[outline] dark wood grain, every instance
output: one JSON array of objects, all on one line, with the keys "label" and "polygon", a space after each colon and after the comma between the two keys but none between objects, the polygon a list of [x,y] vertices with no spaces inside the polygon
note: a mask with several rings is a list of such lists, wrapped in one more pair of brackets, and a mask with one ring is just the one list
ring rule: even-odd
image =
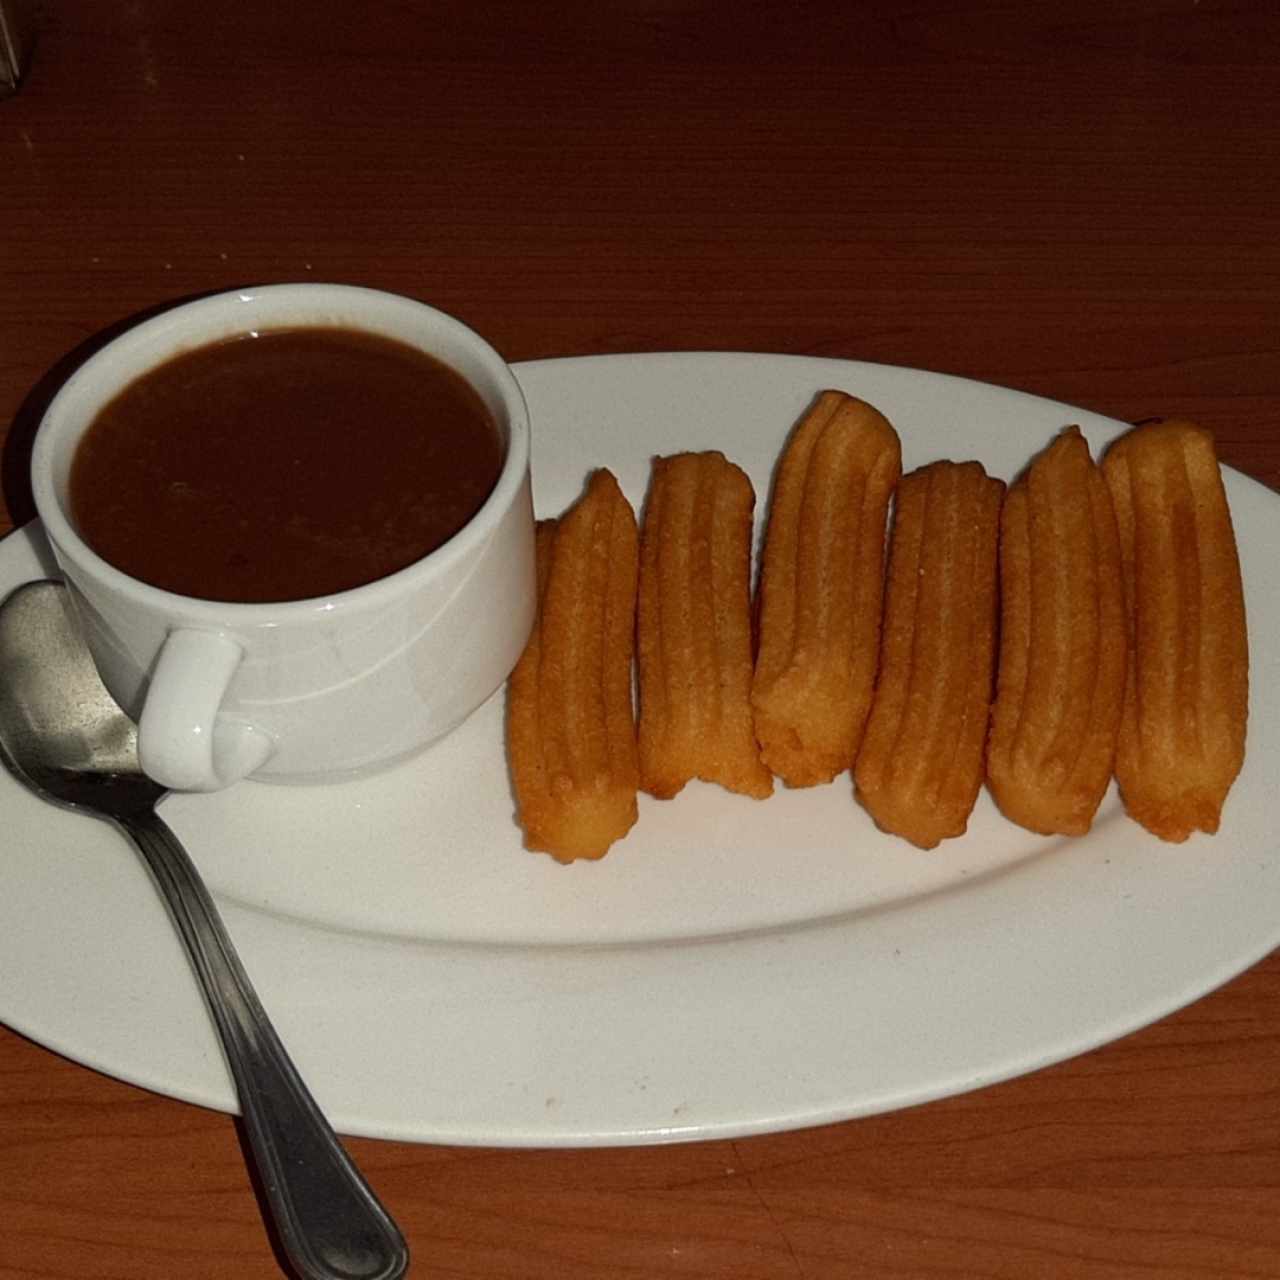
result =
[{"label": "dark wood grain", "polygon": [[[1177,411],[1214,427],[1224,459],[1275,488],[1280,477],[1280,7],[1256,1],[1144,0],[814,5],[622,0],[615,4],[434,3],[213,5],[186,0],[66,0],[46,6],[29,82],[0,108],[0,409],[6,527],[31,517],[25,458],[42,408],[69,368],[129,318],[182,297],[248,283],[311,278],[365,283],[423,297],[475,324],[510,358],[681,348],[818,353],[932,368],[1020,387],[1127,420]],[[1274,955],[1215,994],[1121,1042],[1029,1077],[899,1114],[745,1141],[579,1152],[459,1150],[353,1140],[353,1151],[408,1233],[419,1275],[587,1278],[622,1276],[935,1277],[1209,1280],[1280,1275],[1280,961]],[[0,1030],[0,1277],[269,1277],[279,1274],[231,1120],[119,1084]]]}]

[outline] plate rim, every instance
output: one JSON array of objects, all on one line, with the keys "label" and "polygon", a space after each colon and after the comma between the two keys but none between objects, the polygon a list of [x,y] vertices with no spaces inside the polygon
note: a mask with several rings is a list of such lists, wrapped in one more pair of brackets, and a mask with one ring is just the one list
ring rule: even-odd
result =
[{"label": "plate rim", "polygon": [[[444,1142],[468,1145],[541,1146],[617,1145],[699,1138],[722,1138],[830,1122],[921,1103],[1017,1076],[1086,1051],[1161,1018],[1223,984],[1264,957],[1280,943],[1280,916],[1278,912],[1270,935],[1254,937],[1251,947],[1237,949],[1215,969],[1200,968],[1197,978],[1129,1010],[1127,1015],[1095,1027],[1090,1035],[1065,1038],[1010,1058],[1006,1052],[1003,1064],[919,1087],[864,1093],[859,1102],[819,1101],[772,1110],[762,1105],[754,1115],[718,1113],[703,1107],[681,1112],[677,1108],[635,1107],[633,1114],[650,1114],[655,1118],[645,1125],[632,1120],[615,1125],[568,1114],[569,1107],[547,1105],[524,1126],[503,1123],[488,1127],[471,1122],[451,1127],[436,1120],[402,1125],[365,1114],[339,1098],[333,1079],[316,1070],[315,1088],[324,1106],[327,1093],[335,1102],[325,1106],[343,1132],[410,1141]],[[1088,417],[1096,430],[1101,425],[1114,434],[1129,424],[1025,391],[952,374],[833,357],[745,352],[676,351],[557,357],[515,364],[518,379],[523,371],[535,378],[588,364],[598,369],[608,362],[644,362],[777,361],[821,367],[838,366],[848,374],[867,368],[962,383],[981,392],[1026,398],[1041,405],[1053,405]],[[156,1069],[129,1072],[118,1063],[103,1065],[74,1044],[61,1044],[29,1019],[15,1018],[0,1008],[0,1016],[22,1034],[84,1064],[153,1091],[222,1110],[234,1110],[224,1066],[204,1047],[202,1081],[158,1084]],[[883,928],[883,924],[858,917],[855,924],[847,917],[821,919],[745,936],[723,935],[686,943],[682,949],[741,954],[746,949],[774,953],[774,959],[795,965],[797,952],[832,954],[826,943],[851,929],[864,934]],[[328,952],[353,944],[332,931],[291,919],[270,916],[239,904],[222,903],[224,914],[249,962],[252,954],[265,955],[273,951],[270,932],[291,934],[287,951],[296,949],[298,937],[306,935],[306,945]],[[8,586],[10,555],[23,537],[32,556],[38,556],[38,528],[33,521],[5,538],[0,546],[0,584]],[[655,950],[669,956],[669,944],[643,943],[636,946],[624,944],[608,949],[627,958],[619,972],[623,977],[642,976],[652,956],[637,956],[640,950]],[[465,952],[474,960],[477,947],[497,952],[509,951],[499,944],[435,943],[409,940],[415,950],[431,953],[432,962],[446,952]],[[542,955],[521,957],[525,978],[546,981],[544,960],[555,947],[542,947]],[[1275,501],[1278,494],[1241,472],[1231,471],[1233,485],[1246,480],[1259,500]],[[972,884],[966,887],[966,900],[976,896],[989,907],[998,903],[1008,886],[994,892]],[[353,946],[369,954],[405,944],[357,938]],[[575,946],[567,988],[582,980],[582,947]],[[915,904],[893,904],[872,911],[879,916],[919,911]],[[314,984],[303,984],[308,998],[315,1000]],[[253,964],[249,972],[257,974],[261,965]],[[708,1059],[703,1068],[714,1068],[715,1062]],[[490,955],[485,964],[490,968],[496,957]],[[1060,867],[1072,859],[1058,858]],[[369,972],[382,971],[375,962]]]}]

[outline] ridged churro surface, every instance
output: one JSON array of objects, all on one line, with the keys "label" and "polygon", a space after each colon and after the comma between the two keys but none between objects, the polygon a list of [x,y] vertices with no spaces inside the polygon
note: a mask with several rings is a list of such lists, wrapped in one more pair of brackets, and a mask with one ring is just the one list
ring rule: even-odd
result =
[{"label": "ridged churro surface", "polygon": [[979,463],[942,461],[910,473],[899,483],[890,549],[883,634],[875,697],[854,773],[859,798],[880,827],[926,849],[964,832],[981,784],[993,680],[997,598],[997,541],[1003,482],[988,477]]},{"label": "ridged churro surface", "polygon": [[1064,431],[1009,490],[1002,509],[1000,536],[1001,624],[997,691],[988,746],[987,781],[996,803],[1009,819],[1042,834],[1081,835],[1087,831],[1112,777],[1125,682],[1127,641],[1118,534],[1109,491],[1078,427]]},{"label": "ridged churro surface", "polygon": [[670,799],[693,777],[716,784],[760,799],[773,793],[772,776],[761,760],[754,733],[750,697],[753,663],[750,605],[750,564],[755,493],[746,474],[717,451],[655,458],[641,534],[637,645],[639,680],[639,752],[641,788],[656,796]]},{"label": "ridged churro surface", "polygon": [[853,764],[864,729],[873,686],[881,618],[885,524],[889,500],[901,471],[900,442],[894,429],[874,407],[842,392],[825,390],[796,427],[778,465],[762,561],[759,590],[759,647],[752,690],[756,734],[765,764],[790,787],[826,783]]},{"label": "ridged churro surface", "polygon": [[636,822],[638,773],[631,681],[638,561],[638,535],[634,512],[611,473],[602,469],[592,474],[586,494],[557,522],[541,522],[537,532],[539,609],[531,638],[510,680],[508,695],[508,748],[520,822],[528,849],[548,852],[559,861],[601,857]]},{"label": "ridged churro surface", "polygon": [[1223,804],[1244,760],[1248,698],[1248,646],[1242,584],[1232,523],[1211,432],[1189,422],[1172,420],[1137,427],[1112,444],[1104,457],[1103,470],[1113,498],[1119,532],[1128,618],[1132,631],[1128,680],[1117,752],[1116,775],[1127,812],[1149,830],[1166,841],[1183,841],[1194,831],[1216,832]]}]

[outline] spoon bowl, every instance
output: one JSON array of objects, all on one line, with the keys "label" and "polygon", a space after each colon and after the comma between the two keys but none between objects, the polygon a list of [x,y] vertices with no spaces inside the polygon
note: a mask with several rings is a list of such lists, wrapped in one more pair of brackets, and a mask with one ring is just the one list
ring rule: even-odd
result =
[{"label": "spoon bowl", "polygon": [[167,792],[142,773],[137,761],[137,728],[105,689],[80,634],[67,589],[54,581],[39,581],[17,588],[0,607],[0,752],[9,770],[42,798],[101,816],[103,790],[112,792],[112,803],[144,810],[155,805]]},{"label": "spoon bowl", "polygon": [[154,810],[167,791],[144,774],[138,762],[136,728],[102,684],[83,640],[68,590],[59,582],[44,580],[19,586],[0,606],[0,759],[16,778],[43,799],[110,822],[130,838],[146,862],[187,949],[235,1080],[249,1145],[282,1246],[292,1266],[307,1280],[394,1280],[407,1270],[408,1252],[400,1232],[348,1156],[304,1084],[261,1005],[200,876],[179,841]]}]

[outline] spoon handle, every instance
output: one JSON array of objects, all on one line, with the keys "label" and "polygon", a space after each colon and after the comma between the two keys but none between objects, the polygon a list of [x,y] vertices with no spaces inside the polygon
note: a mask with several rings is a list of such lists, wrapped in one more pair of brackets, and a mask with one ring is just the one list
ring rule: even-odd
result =
[{"label": "spoon handle", "polygon": [[202,879],[174,833],[153,810],[116,819],[146,859],[183,939],[217,1027],[237,1087],[243,1121],[281,1244],[292,1264],[306,1280],[396,1280],[408,1267],[408,1251],[399,1231],[348,1156],[299,1075],[270,1022],[242,966]]}]

